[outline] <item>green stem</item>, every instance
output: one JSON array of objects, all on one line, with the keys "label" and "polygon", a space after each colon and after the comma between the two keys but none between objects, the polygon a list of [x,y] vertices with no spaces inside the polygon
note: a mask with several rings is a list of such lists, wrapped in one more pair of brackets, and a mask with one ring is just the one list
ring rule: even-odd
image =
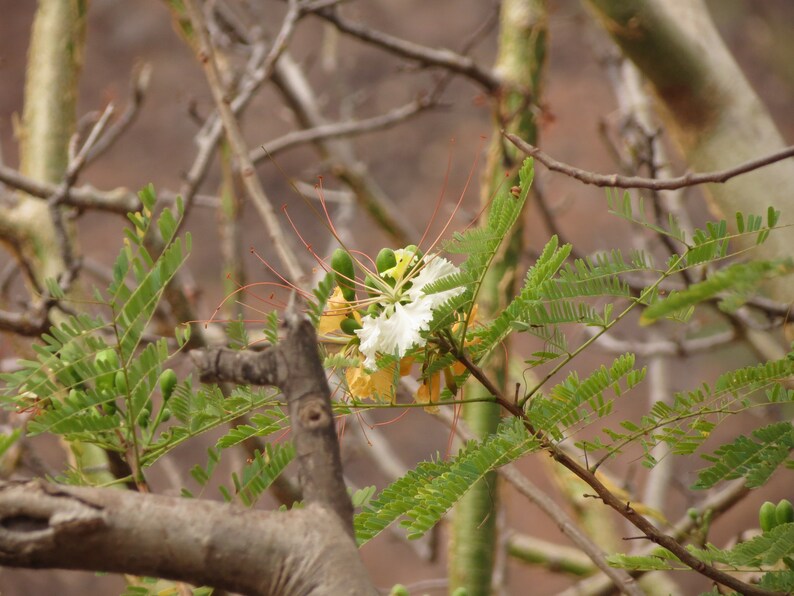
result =
[{"label": "green stem", "polygon": [[[68,165],[68,147],[76,125],[76,107],[79,79],[82,63],[88,0],[39,0],[32,29],[27,66],[23,113],[20,131],[20,172],[34,179],[51,183],[60,183]],[[65,271],[66,265],[50,207],[46,200],[19,193],[16,205],[7,211],[0,225],[0,235],[13,239],[18,258],[27,265],[23,269],[30,272],[31,295],[36,296],[45,286],[45,280],[59,278]],[[108,482],[114,479],[107,471],[107,456],[100,447],[73,442],[71,449],[77,467],[84,470],[92,483]],[[51,315],[53,323],[59,323],[63,314],[56,310]],[[66,241],[74,242],[70,236]]]},{"label": "green stem", "polygon": [[[498,131],[506,129],[522,137],[537,141],[537,129],[532,106],[536,104],[540,89],[540,79],[545,58],[546,18],[545,2],[541,0],[505,0],[501,5],[499,51],[496,66],[507,85],[498,98],[495,111],[495,134],[491,144],[482,195],[486,201],[500,186],[512,186],[517,180],[505,181],[503,173],[519,163],[520,157],[514,149],[506,148]],[[457,504],[450,548],[450,593],[462,587],[472,596],[491,593],[495,549],[497,544],[496,510],[498,503],[496,473],[489,473],[472,488]],[[500,311],[513,296],[520,277],[518,268],[523,250],[523,222],[521,217],[497,254],[481,287],[481,306],[486,317]],[[497,403],[486,400],[496,398],[480,384],[470,384],[465,390],[466,397],[461,416],[478,436],[483,437],[495,432],[499,422],[501,409]],[[492,354],[488,364],[488,376],[493,379],[503,395],[507,376],[507,358],[500,352]]]}]

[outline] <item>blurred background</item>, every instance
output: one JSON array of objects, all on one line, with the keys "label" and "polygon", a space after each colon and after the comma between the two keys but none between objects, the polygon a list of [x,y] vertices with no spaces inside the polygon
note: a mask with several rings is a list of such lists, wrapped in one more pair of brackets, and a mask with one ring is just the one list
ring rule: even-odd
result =
[{"label": "blurred background", "polygon": [[[88,14],[87,42],[79,99],[78,116],[103,109],[110,100],[121,110],[128,103],[131,74],[144,63],[151,66],[151,81],[135,122],[112,148],[83,172],[79,181],[107,190],[122,186],[136,190],[151,182],[160,193],[177,192],[196,154],[195,136],[214,105],[199,63],[177,32],[166,4],[160,0],[92,0]],[[393,126],[349,139],[357,160],[392,202],[408,228],[422,232],[433,216],[432,205],[442,191],[445,197],[434,230],[451,217],[453,229],[462,229],[479,211],[479,174],[485,140],[493,134],[489,101],[478,87],[458,76],[444,91],[440,104]],[[561,0],[550,6],[548,65],[544,79],[540,141],[543,150],[558,159],[592,171],[610,173],[618,168],[604,140],[619,128],[617,101],[605,67],[611,43],[579,1]],[[438,75],[340,34],[317,17],[302,19],[288,50],[302,67],[324,116],[330,120],[371,117],[401,106],[432,90]],[[794,4],[786,0],[714,0],[709,3],[716,24],[750,82],[769,109],[787,143],[794,142]],[[396,36],[429,46],[459,50],[476,36],[470,56],[489,69],[496,53],[496,29],[484,27],[495,15],[495,3],[470,0],[349,3],[347,16]],[[550,173],[539,165],[536,173],[559,228],[582,254],[633,244],[633,229],[606,212],[605,192]],[[305,143],[258,162],[259,177],[276,208],[285,205],[300,234],[322,254],[331,254],[330,236],[289,182],[313,185],[321,174],[327,191],[346,190],[313,147]],[[0,145],[5,165],[18,165],[15,123],[22,110],[26,55],[36,1],[0,0]],[[217,198],[221,182],[219,164],[212,164],[186,226],[195,235],[189,267],[198,319],[208,319],[226,294],[221,267]],[[420,549],[387,531],[362,551],[378,587],[423,582],[417,593],[444,593],[445,570],[442,548],[437,559],[428,561]],[[85,573],[2,569],[0,589],[5,596],[32,594],[111,594],[123,591],[121,579]],[[446,450],[450,431],[424,412],[413,410],[396,423],[380,427],[374,441],[387,441],[405,467]],[[241,121],[249,148],[259,147],[297,128],[294,114],[270,86],[254,99]],[[753,363],[752,352],[741,343],[672,362],[670,388],[677,391],[716,377],[725,367]],[[80,251],[98,272],[112,263],[120,248],[123,217],[88,212],[78,220]],[[352,237],[354,247],[373,255],[391,240],[362,209],[329,200],[331,218]],[[248,281],[266,281],[274,278],[247,249],[277,263],[255,210],[245,204],[238,238]],[[555,594],[570,584],[569,578],[511,560],[503,566],[507,594]],[[567,543],[553,523],[506,486],[506,526],[562,544]],[[724,542],[752,523],[761,500],[791,496],[791,483],[780,477],[720,521],[711,539]],[[371,448],[350,423],[342,440],[347,473],[360,486],[375,484],[381,489],[388,481],[363,452]],[[205,460],[206,446],[192,444],[154,474],[153,483],[158,492],[175,493],[174,473],[189,485],[188,468]],[[688,487],[699,464],[677,459],[671,511],[679,515],[690,505]],[[527,225],[528,264],[550,235],[536,206],[531,206]],[[274,35],[285,11],[281,2],[256,3],[262,31]],[[520,468],[545,489],[555,492],[542,455],[520,461]],[[614,467],[628,485],[642,481],[639,461],[624,456]],[[616,407],[621,418],[644,409],[643,388]],[[26,354],[25,342],[8,340],[0,346],[0,358],[8,361]],[[690,190],[688,201],[696,224],[709,216],[697,190]],[[54,441],[43,440],[40,455],[55,470],[61,457]],[[584,372],[611,358],[594,350],[575,363]],[[723,438],[760,422],[733,420],[720,429]],[[705,581],[680,575],[685,594],[708,588]],[[313,261],[282,217],[288,235],[308,268]],[[10,267],[12,257],[0,252],[0,267]],[[461,210],[453,215],[454,204],[465,191]],[[9,303],[22,294],[12,288],[7,293]],[[676,160],[672,170],[682,173],[687,167]],[[239,464],[227,461],[221,475]],[[209,489],[204,497],[221,498]],[[446,539],[443,527],[436,539]],[[626,326],[623,337],[633,337]]]}]

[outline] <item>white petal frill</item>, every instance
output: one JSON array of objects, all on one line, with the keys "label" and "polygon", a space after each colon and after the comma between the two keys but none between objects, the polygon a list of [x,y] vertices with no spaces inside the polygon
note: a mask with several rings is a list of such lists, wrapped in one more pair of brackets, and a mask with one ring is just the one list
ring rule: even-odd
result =
[{"label": "white petal frill", "polygon": [[401,357],[409,350],[421,342],[421,332],[427,330],[433,317],[433,310],[446,301],[462,292],[464,288],[456,288],[439,293],[425,294],[423,288],[429,284],[445,276],[460,271],[450,261],[439,257],[426,257],[427,261],[419,273],[411,280],[412,286],[404,295],[411,300],[406,304],[387,305],[383,312],[376,317],[370,315],[362,318],[362,328],[355,332],[360,340],[359,350],[366,358],[363,366],[372,370],[376,369],[376,353],[389,354]]},{"label": "white petal frill", "polygon": [[387,316],[388,309],[382,313],[378,317],[368,316],[362,319],[362,329],[355,331],[361,341],[359,349],[366,358],[364,365],[371,370],[376,368],[376,353],[390,354],[400,357],[421,341],[421,331],[426,330],[432,317],[432,306],[429,300],[417,300],[405,305],[396,304],[391,315]]}]

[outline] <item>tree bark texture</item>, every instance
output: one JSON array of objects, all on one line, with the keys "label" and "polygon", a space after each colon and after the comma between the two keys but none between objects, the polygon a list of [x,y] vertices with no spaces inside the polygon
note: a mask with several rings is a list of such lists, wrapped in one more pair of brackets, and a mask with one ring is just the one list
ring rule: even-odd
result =
[{"label": "tree bark texture", "polygon": [[315,594],[373,594],[355,545],[338,517],[326,507],[314,505],[284,513],[249,510],[216,502],[137,493],[123,490],[57,486],[39,481],[0,484],[0,564],[14,567],[76,569],[151,576],[222,588],[235,592],[258,595]]},{"label": "tree bark texture", "polygon": [[[587,0],[598,18],[624,54],[635,63],[646,78],[659,101],[663,118],[673,139],[679,146],[685,159],[692,169],[700,172],[721,170],[778,151],[784,147],[784,142],[768,112],[746,79],[719,35],[702,0],[638,0],[631,2],[616,0]],[[770,204],[782,212],[781,224],[794,223],[794,160],[790,159],[741,176],[721,185],[709,185],[707,189],[712,211],[732,223],[735,212],[764,214]],[[759,258],[777,258],[794,254],[794,236],[785,230],[771,233],[767,242],[758,249]],[[788,302],[794,294],[794,275],[769,282],[770,292],[775,299]],[[744,241],[749,247],[755,243],[753,238]]]},{"label": "tree bark texture", "polygon": [[164,578],[254,595],[299,595],[375,594],[353,539],[352,505],[345,488],[327,380],[318,354],[315,330],[305,317],[287,313],[285,339],[261,352],[242,352],[219,348],[191,352],[202,380],[279,386],[288,401],[294,442],[298,456],[299,476],[307,507],[286,512],[255,511],[217,502],[170,497],[104,488],[66,487],[40,481],[0,483],[0,565],[39,568],[60,568],[123,573]]}]

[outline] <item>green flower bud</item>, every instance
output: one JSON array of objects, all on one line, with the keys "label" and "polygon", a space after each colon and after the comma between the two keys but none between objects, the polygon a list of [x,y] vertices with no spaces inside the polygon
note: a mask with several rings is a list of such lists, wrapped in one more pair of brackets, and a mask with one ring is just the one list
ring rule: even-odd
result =
[{"label": "green flower bud", "polygon": [[177,378],[174,370],[170,368],[163,370],[159,378],[159,384],[164,401],[167,401],[172,395],[177,383]]},{"label": "green flower bud", "polygon": [[382,273],[396,266],[397,263],[395,254],[393,250],[389,248],[383,248],[378,254],[376,258],[376,266],[378,273]]},{"label": "green flower bud", "polygon": [[349,335],[355,335],[355,331],[362,328],[362,326],[356,319],[351,316],[346,318],[341,321],[340,325],[340,329],[345,333]]},{"label": "green flower bud", "polygon": [[777,525],[776,510],[775,504],[767,500],[759,509],[759,520],[762,531],[766,532],[771,530]]},{"label": "green flower bud", "polygon": [[115,371],[119,365],[118,354],[112,349],[106,349],[97,353],[95,357],[94,362],[99,371],[95,381],[97,389],[101,389],[111,390],[115,382]]},{"label": "green flower bud", "polygon": [[335,250],[331,258],[331,267],[336,275],[336,280],[344,298],[348,301],[355,301],[356,297],[354,282],[355,276],[355,271],[353,261],[350,255],[344,250],[340,248]]}]

